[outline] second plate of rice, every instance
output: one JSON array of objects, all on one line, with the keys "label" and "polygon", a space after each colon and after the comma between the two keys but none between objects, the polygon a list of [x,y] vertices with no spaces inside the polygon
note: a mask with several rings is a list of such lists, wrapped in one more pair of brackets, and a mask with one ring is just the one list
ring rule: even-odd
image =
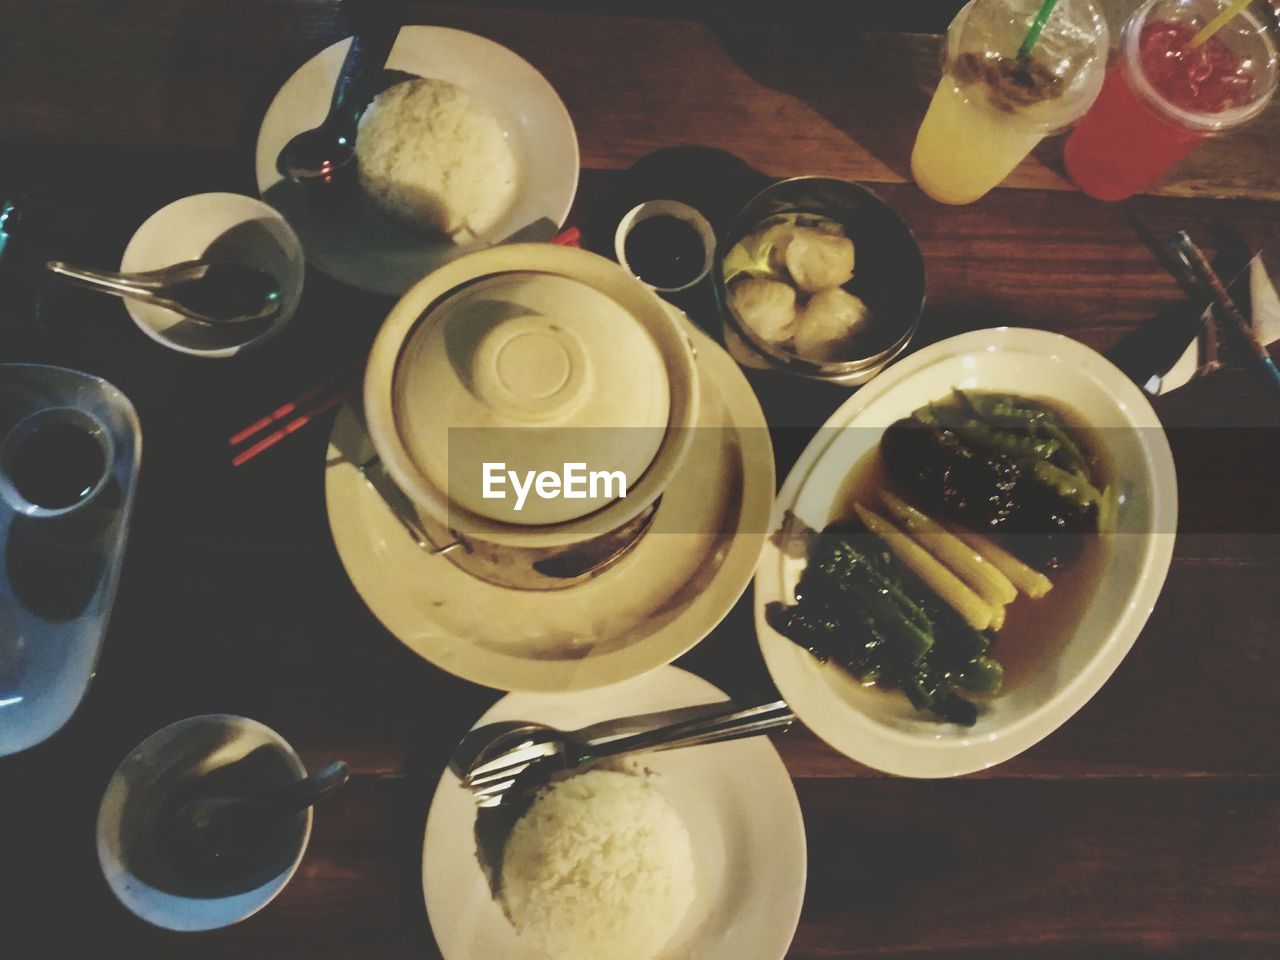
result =
[{"label": "second plate of rice", "polygon": [[[694,748],[642,755],[621,770],[595,770],[569,778],[544,791],[511,830],[492,886],[480,863],[476,839],[477,807],[456,776],[447,770],[437,788],[427,821],[423,858],[424,893],[433,931],[444,960],[574,960],[607,956],[612,960],[782,960],[798,923],[805,885],[806,856],[803,820],[792,782],[768,738],[754,738]],[[724,695],[710,683],[670,665],[621,684],[572,694],[510,694],[498,702],[476,724],[522,719],[572,729],[615,718],[724,700]]]},{"label": "second plate of rice", "polygon": [[260,125],[255,158],[257,185],[263,199],[282,213],[299,236],[309,262],[331,277],[368,291],[398,295],[431,270],[474,248],[510,240],[549,241],[566,218],[578,186],[579,156],[575,131],[565,106],[547,80],[525,60],[492,40],[451,28],[413,25],[402,27],[386,64],[388,72],[410,78],[376,96],[362,120],[356,146],[361,185],[349,202],[321,207],[298,185],[283,178],[276,166],[280,150],[295,134],[318,125],[328,110],[334,84],[351,40],[335,43],[302,65],[277,92]]}]

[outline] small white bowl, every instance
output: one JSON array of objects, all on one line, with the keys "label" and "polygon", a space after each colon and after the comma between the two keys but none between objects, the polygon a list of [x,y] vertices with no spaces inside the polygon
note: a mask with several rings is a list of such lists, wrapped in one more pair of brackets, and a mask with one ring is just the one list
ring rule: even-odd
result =
[{"label": "small white bowl", "polygon": [[241,263],[265,270],[279,281],[282,296],[280,313],[269,320],[214,326],[203,325],[162,307],[125,298],[125,307],[141,331],[152,339],[181,353],[214,358],[230,357],[262,344],[280,332],[293,316],[301,297],[305,273],[305,262],[301,246],[292,228],[274,208],[254,198],[232,193],[206,193],[181,198],[153,213],[136,231],[122,256],[122,272],[144,272],[199,258]]},{"label": "small white bowl", "polygon": [[1118,491],[1116,524],[1095,596],[1053,658],[1032,677],[1007,688],[986,705],[972,728],[940,723],[914,710],[903,696],[865,689],[837,668],[825,665],[769,625],[765,610],[772,603],[794,604],[794,589],[805,563],[796,538],[774,535],[766,545],[755,578],[755,625],[766,666],[785,699],[802,721],[829,745],[852,759],[885,772],[912,777],[950,777],[983,769],[1011,758],[1053,732],[1098,692],[1132,646],[1155,604],[1170,565],[1177,518],[1177,484],[1171,452],[1158,418],[1140,390],[1100,354],[1073,340],[1047,331],[1002,327],[963,334],[925,348],[881,374],[838,409],[804,451],[784,483],[775,504],[771,530],[779,531],[793,517],[819,531],[842,512],[837,500],[850,467],[877,444],[886,426],[957,387],[1010,392],[1057,400],[1077,412],[1095,430]]},{"label": "small white bowl", "polygon": [[[709,274],[715,258],[716,238],[713,228],[702,213],[690,205],[675,200],[657,199],[644,202],[634,207],[623,216],[615,230],[614,243],[616,259],[626,270],[647,286],[661,293],[674,293],[686,290],[700,282]],[[625,248],[626,239],[638,223],[657,216],[669,216],[689,224],[697,231],[703,246],[704,260],[700,270],[692,280],[675,287],[660,287],[650,283],[640,276],[627,259]]]},{"label": "small white bowl", "polygon": [[180,931],[204,931],[232,925],[261,910],[283,890],[299,866],[310,837],[313,816],[311,808],[301,815],[291,834],[282,831],[278,849],[266,852],[258,869],[243,878],[208,880],[189,877],[174,870],[163,853],[160,826],[188,794],[185,789],[203,775],[223,780],[220,786],[229,792],[249,786],[243,780],[268,788],[306,777],[307,771],[294,750],[279,734],[259,722],[232,715],[204,715],[181,720],[149,736],[124,759],[111,778],[102,799],[97,820],[97,849],[99,862],[111,890],[128,910],[154,926]]}]

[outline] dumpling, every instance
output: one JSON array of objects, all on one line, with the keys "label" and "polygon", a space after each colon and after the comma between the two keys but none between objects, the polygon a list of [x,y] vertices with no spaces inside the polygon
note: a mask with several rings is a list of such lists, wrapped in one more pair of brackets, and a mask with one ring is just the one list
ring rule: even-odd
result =
[{"label": "dumpling", "polygon": [[866,327],[870,319],[870,311],[860,298],[836,287],[814,294],[799,314],[794,331],[794,349],[797,355],[815,362],[830,362],[849,359],[849,352],[853,338]]},{"label": "dumpling", "polygon": [[810,228],[797,228],[786,244],[784,250],[785,265],[797,287],[806,292],[815,293],[841,286],[849,281],[853,275],[855,256],[854,244],[848,237]]},{"label": "dumpling", "polygon": [[788,281],[783,252],[796,228],[791,218],[787,217],[777,221],[769,221],[767,226],[760,227],[736,243],[725,257],[723,264],[723,275],[727,283],[742,274],[755,277]]},{"label": "dumpling", "polygon": [[740,277],[729,287],[729,298],[730,306],[738,318],[761,340],[772,345],[779,345],[790,339],[794,333],[796,317],[796,292],[789,284],[778,281],[753,277]]}]

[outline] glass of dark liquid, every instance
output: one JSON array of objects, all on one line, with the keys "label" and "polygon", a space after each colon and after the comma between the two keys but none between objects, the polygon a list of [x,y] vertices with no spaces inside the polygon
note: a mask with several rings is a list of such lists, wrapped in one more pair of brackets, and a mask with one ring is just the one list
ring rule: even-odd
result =
[{"label": "glass of dark liquid", "polygon": [[56,407],[39,411],[18,422],[0,442],[0,496],[19,514],[35,518],[60,517],[82,508],[94,500],[106,484],[113,462],[114,448],[109,431],[96,417],[78,408]]}]

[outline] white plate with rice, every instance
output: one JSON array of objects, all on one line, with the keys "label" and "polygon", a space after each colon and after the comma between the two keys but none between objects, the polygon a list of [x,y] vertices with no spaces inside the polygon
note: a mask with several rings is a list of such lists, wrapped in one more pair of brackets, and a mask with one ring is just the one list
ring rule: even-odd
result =
[{"label": "white plate with rice", "polygon": [[[530,856],[564,864],[590,849],[599,849],[611,828],[604,817],[566,843],[564,836],[548,837],[550,821],[573,821],[573,797],[545,814],[539,829],[522,831],[540,847],[526,850],[504,874],[512,888],[511,902],[531,916],[546,916],[538,929],[519,933],[492,892],[476,854],[476,805],[455,775],[447,770],[437,786],[425,829],[423,879],[427,911],[444,960],[548,960],[549,954],[536,943],[538,933],[564,944],[565,930],[580,931],[582,940],[560,951],[561,956],[600,956],[616,960],[698,958],[702,960],[781,960],[788,950],[799,918],[806,878],[806,850],[803,820],[792,781],[772,744],[763,737],[642,756],[639,764],[648,774],[625,790],[610,773],[593,785],[595,810],[611,809],[618,831],[634,843],[608,845],[613,858],[590,857],[566,875],[559,892],[549,880],[541,888],[530,880]],[[617,685],[569,694],[509,694],[476,723],[526,719],[571,730],[610,719],[724,700],[724,693],[699,677],[669,666]],[[644,931],[660,930],[665,945],[656,953],[624,951],[626,942],[652,940]],[[639,914],[628,919],[604,908],[611,901],[622,901]],[[549,906],[568,891],[572,904],[557,915]],[[586,894],[573,880],[587,876],[600,895]],[[671,922],[672,904],[688,902],[680,920]],[[647,877],[643,890],[626,877]]]},{"label": "white plate with rice", "polygon": [[260,125],[255,158],[257,182],[262,197],[284,215],[301,240],[309,262],[336,279],[368,291],[398,295],[431,270],[472,249],[512,239],[538,241],[551,239],[567,216],[578,185],[579,157],[575,131],[565,106],[547,80],[525,60],[493,41],[454,28],[414,25],[402,27],[386,68],[425,79],[409,97],[404,86],[383,91],[364,114],[357,143],[362,189],[338,209],[321,209],[276,169],[279,152],[296,133],[318,126],[328,111],[334,84],[351,40],[334,43],[301,66],[278,91]]}]

